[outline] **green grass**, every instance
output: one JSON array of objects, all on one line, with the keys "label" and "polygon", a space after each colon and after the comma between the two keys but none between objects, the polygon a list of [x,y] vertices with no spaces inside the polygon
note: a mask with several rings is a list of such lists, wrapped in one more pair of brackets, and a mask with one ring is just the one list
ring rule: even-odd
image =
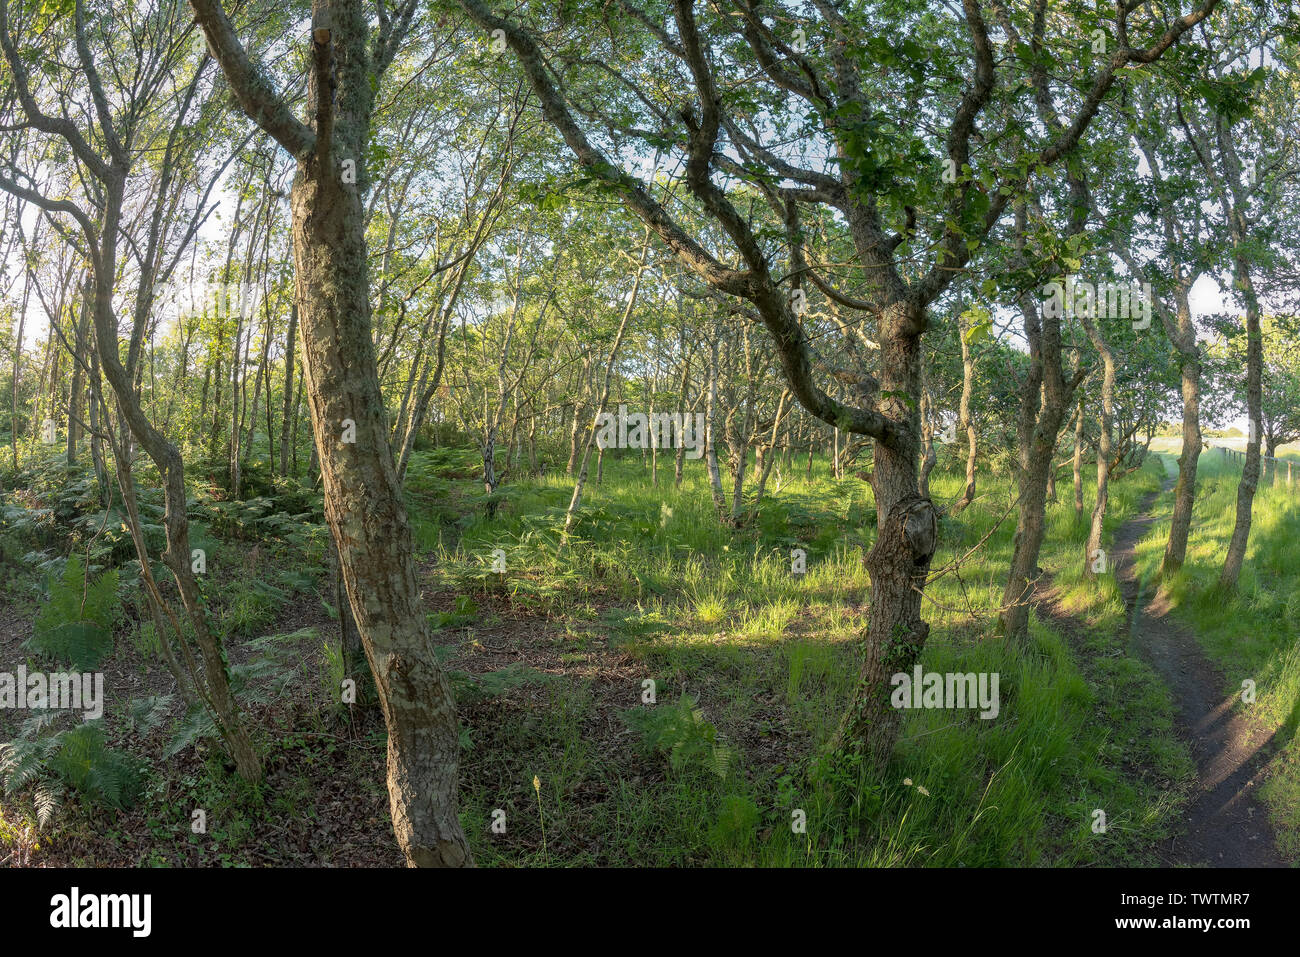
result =
[{"label": "green grass", "polygon": [[[1235,594],[1225,596],[1216,585],[1235,520],[1240,463],[1227,460],[1215,451],[1202,454],[1198,469],[1198,490],[1185,567],[1163,584],[1178,617],[1196,633],[1204,649],[1224,674],[1224,693],[1238,695],[1237,709],[1247,709],[1262,726],[1279,729],[1269,745],[1275,749],[1261,793],[1285,855],[1300,855],[1300,747],[1294,735],[1300,720],[1300,571],[1296,548],[1300,537],[1300,485],[1261,483],[1252,510],[1253,521],[1246,559]],[[1161,561],[1170,523],[1159,521],[1137,549],[1144,573],[1152,575]],[[1245,680],[1255,681],[1256,702],[1249,706],[1240,698]]]},{"label": "green grass", "polygon": [[[925,616],[933,628],[921,662],[926,671],[998,672],[1001,710],[991,721],[972,712],[906,711],[894,761],[882,775],[827,755],[855,684],[869,611],[869,580],[863,562],[876,531],[872,490],[858,478],[832,480],[822,458],[806,480],[802,458],[739,529],[722,525],[713,510],[702,462],[689,463],[683,487],[673,488],[670,462],[654,487],[638,456],[608,455],[603,483],[589,482],[575,534],[564,549],[558,544],[572,481],[561,474],[502,486],[494,518],[488,519],[474,450],[442,448],[413,455],[407,489],[412,528],[433,603],[428,615],[459,696],[462,723],[461,816],[478,862],[485,865],[1062,866],[1153,863],[1152,849],[1172,826],[1192,774],[1191,761],[1174,735],[1168,694],[1145,665],[1125,654],[1122,602],[1111,576],[1084,576],[1087,516],[1075,517],[1067,475],[1050,510],[1041,562],[1082,624],[1067,635],[1035,617],[1024,647],[993,636],[1015,526],[1011,477],[982,471],[978,499],[959,516],[943,517],[935,570],[967,556],[926,590]],[[181,833],[176,846],[155,848],[153,862],[258,863],[255,838],[283,814],[310,824],[327,815],[316,768],[334,760],[331,725],[323,711],[281,716],[258,736],[270,759],[293,768],[275,789],[245,788],[209,757],[205,771],[155,766],[143,812],[156,833]],[[209,548],[208,599],[235,647],[264,634],[290,598],[322,586],[318,525],[283,521],[278,498],[253,509],[239,502],[196,505],[196,539]],[[353,751],[339,773],[382,807],[382,729],[365,750]],[[1106,538],[1160,481],[1156,460],[1114,484]],[[219,841],[188,839],[176,793],[220,822]],[[936,503],[952,502],[964,486],[960,462],[945,459],[931,479]],[[253,539],[263,542],[260,567],[243,567]],[[806,573],[792,570],[794,549],[806,552]],[[497,811],[505,813],[505,834],[490,830]],[[1091,827],[1098,809],[1107,816],[1104,834]]]},{"label": "green grass", "polygon": [[[572,486],[562,475],[508,487],[495,520],[474,512],[443,526],[435,553],[440,581],[461,593],[504,594],[527,614],[545,616],[567,649],[596,634],[634,662],[625,697],[627,709],[638,708],[641,679],[655,680],[659,708],[675,707],[685,693],[733,757],[723,776],[703,764],[681,766],[583,732],[604,720],[598,679],[567,674],[552,688],[545,711],[494,711],[490,728],[467,716],[476,745],[462,777],[462,818],[480,864],[544,864],[972,866],[1151,863],[1150,849],[1171,827],[1193,766],[1174,735],[1168,694],[1145,665],[1123,655],[1123,605],[1110,575],[1094,582],[1083,575],[1087,528],[1066,501],[1050,506],[1042,566],[1054,574],[1072,608],[1089,622],[1073,642],[1036,619],[1028,647],[1016,647],[991,636],[1015,529],[1008,478],[981,474],[980,498],[958,518],[944,518],[936,570],[970,549],[1002,518],[983,548],[927,590],[926,615],[933,629],[921,662],[927,671],[999,672],[1002,712],[996,720],[944,710],[907,711],[894,763],[882,777],[823,757],[854,685],[870,587],[862,560],[875,532],[870,486],[856,479],[832,482],[820,460],[812,483],[796,477],[766,499],[756,520],[737,531],[719,526],[700,467],[676,491],[669,472],[654,489],[638,459],[608,457],[603,484],[588,484],[576,541],[559,551],[558,534]],[[1160,481],[1158,464],[1114,483],[1108,535]],[[953,467],[931,479],[936,502],[955,499],[964,481]],[[507,554],[505,583],[487,572],[493,548]],[[505,835],[493,835],[486,825],[499,807],[511,822]],[[791,573],[790,549],[807,550],[807,574]],[[1091,829],[1098,808],[1106,813],[1106,833]],[[542,782],[540,817],[533,775]]]}]

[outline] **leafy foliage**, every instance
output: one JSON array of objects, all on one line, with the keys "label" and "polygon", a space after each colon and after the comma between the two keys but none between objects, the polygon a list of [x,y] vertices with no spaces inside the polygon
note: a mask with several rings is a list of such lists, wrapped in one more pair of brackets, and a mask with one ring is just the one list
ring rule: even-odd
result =
[{"label": "leafy foliage", "polygon": [[732,765],[732,752],[721,740],[715,726],[706,720],[694,697],[684,693],[678,703],[631,709],[623,714],[623,719],[632,729],[641,733],[643,749],[648,753],[665,756],[672,771],[680,773],[697,768],[707,770],[721,779],[726,778]]},{"label": "leafy foliage", "polygon": [[0,785],[7,797],[31,785],[36,787],[35,801],[42,824],[52,816],[58,804],[58,791],[51,783],[57,782],[75,789],[92,801],[120,809],[131,806],[140,795],[143,785],[143,774],[138,760],[124,752],[107,747],[102,721],[88,721],[60,731],[52,731],[54,714],[43,712],[25,721],[16,739],[0,745]]},{"label": "leafy foliage", "polygon": [[41,608],[35,620],[33,636],[26,645],[34,651],[60,662],[68,662],[77,670],[91,670],[112,651],[112,628],[120,608],[117,594],[118,578],[116,570],[110,569],[91,581],[79,557],[74,554],[68,560],[60,576],[51,580],[48,600]]}]

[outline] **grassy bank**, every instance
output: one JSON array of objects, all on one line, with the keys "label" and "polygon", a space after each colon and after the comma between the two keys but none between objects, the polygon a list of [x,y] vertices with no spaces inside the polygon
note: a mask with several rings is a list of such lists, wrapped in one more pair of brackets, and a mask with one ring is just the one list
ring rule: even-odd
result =
[{"label": "grassy bank", "polygon": [[[1261,483],[1253,508],[1253,522],[1246,560],[1235,595],[1224,595],[1216,585],[1235,520],[1240,464],[1211,451],[1203,453],[1198,468],[1198,491],[1185,568],[1163,585],[1177,616],[1196,633],[1205,651],[1224,674],[1224,695],[1237,695],[1236,709],[1247,711],[1258,724],[1277,733],[1262,733],[1255,745],[1272,753],[1260,793],[1267,806],[1283,852],[1293,857],[1300,852],[1300,746],[1294,737],[1300,718],[1300,564],[1295,561],[1300,537],[1300,485]],[[1161,560],[1169,526],[1167,521],[1157,523],[1137,550],[1145,574],[1154,574]],[[1255,682],[1255,702],[1249,705],[1241,698],[1245,681]]]}]

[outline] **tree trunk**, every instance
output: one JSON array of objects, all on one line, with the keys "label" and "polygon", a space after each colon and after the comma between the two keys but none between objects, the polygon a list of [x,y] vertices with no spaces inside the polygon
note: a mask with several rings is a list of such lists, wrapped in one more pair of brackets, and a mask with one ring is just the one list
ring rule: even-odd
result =
[{"label": "tree trunk", "polygon": [[483,481],[484,491],[487,498],[486,509],[486,516],[490,519],[495,516],[496,508],[496,503],[493,497],[499,482],[495,461],[496,449],[496,424],[489,424],[484,442],[481,448],[481,454],[483,465]]},{"label": "tree trunk", "polygon": [[[1017,424],[1019,509],[1011,561],[999,619],[999,631],[1020,642],[1028,640],[1029,601],[1040,572],[1037,565],[1045,529],[1045,514],[1048,480],[1054,470],[1053,461],[1058,435],[1084,371],[1078,369],[1071,380],[1066,380],[1063,367],[1061,334],[1062,316],[1041,306],[1028,290],[1019,300],[1025,334],[1030,350],[1030,371],[1020,390],[1020,410]],[[1087,220],[1087,188],[1083,180],[1068,172],[1072,211],[1069,235],[1081,233]],[[1026,262],[1027,205],[1019,202],[1015,210],[1017,238],[1016,260]]]},{"label": "tree trunk", "polygon": [[[333,598],[338,614],[340,629],[340,653],[344,677],[356,680],[363,667],[369,668],[364,657],[364,646],[354,618],[341,571],[337,544],[331,535],[329,542],[330,556],[330,575]],[[360,695],[357,703],[361,702]]]},{"label": "tree trunk", "polygon": [[1260,310],[1247,263],[1240,252],[1235,262],[1236,284],[1246,300],[1246,327],[1248,339],[1247,358],[1247,395],[1248,417],[1251,425],[1241,479],[1238,486],[1235,523],[1218,584],[1227,591],[1235,591],[1243,563],[1252,523],[1253,502],[1260,474],[1261,417],[1262,397],[1262,339],[1260,323]]},{"label": "tree trunk", "polygon": [[973,502],[976,491],[977,444],[978,436],[971,412],[971,402],[973,390],[974,364],[970,345],[967,340],[967,323],[961,322],[959,330],[959,338],[961,349],[963,369],[963,382],[959,408],[960,424],[967,437],[968,447],[966,466],[966,483],[961,497],[949,510],[949,514],[955,515],[961,512]]},{"label": "tree trunk", "polygon": [[1072,399],[1074,384],[1065,381],[1061,371],[1060,318],[1038,316],[1038,303],[1027,297],[1020,302],[1031,351],[1031,371],[1021,389],[1018,434],[1018,487],[1020,491],[1017,523],[1006,587],[1003,596],[999,627],[1004,634],[1022,641],[1028,636],[1029,603],[1034,585],[1039,576],[1038,560],[1044,535],[1048,480],[1051,472],[1058,433]]},{"label": "tree trunk", "polygon": [[91,282],[88,276],[83,288],[75,334],[74,347],[75,353],[71,364],[72,378],[68,402],[66,460],[69,465],[75,465],[77,461],[77,449],[80,431],[81,399],[83,391],[83,364],[86,358],[86,344],[90,311],[89,301],[92,289]]},{"label": "tree trunk", "polygon": [[1082,397],[1080,399],[1076,415],[1074,437],[1073,458],[1073,482],[1075,519],[1076,523],[1082,520],[1084,505],[1082,482],[1082,469],[1084,426],[1084,414]]},{"label": "tree trunk", "polygon": [[1175,574],[1184,564],[1195,500],[1198,464],[1203,444],[1200,422],[1200,394],[1201,360],[1189,303],[1185,290],[1180,290],[1178,305],[1178,335],[1174,339],[1180,354],[1181,391],[1183,404],[1182,443],[1170,530],[1161,567],[1161,576]]},{"label": "tree trunk", "polygon": [[578,391],[573,404],[573,413],[570,430],[569,447],[569,454],[565,473],[571,477],[575,474],[579,452],[579,438],[586,408],[586,398],[591,388],[591,355],[589,351],[584,357],[582,369],[579,379]]},{"label": "tree trunk", "polygon": [[[97,350],[104,375],[114,392],[124,432],[117,468],[119,486],[125,497],[133,495],[134,481],[130,473],[131,443],[127,442],[126,431],[143,447],[158,468],[164,491],[164,527],[168,545],[161,558],[171,571],[202,658],[202,676],[197,662],[187,658],[190,675],[215,721],[240,775],[251,782],[261,779],[261,760],[240,720],[239,711],[230,686],[228,667],[220,637],[213,633],[192,570],[188,533],[187,497],[180,451],[146,418],[133,385],[132,369],[123,367],[119,358],[118,322],[114,309],[116,247],[126,176],[124,171],[107,183],[100,254],[93,273],[94,291],[92,314]],[[159,593],[153,583],[149,557],[142,536],[136,535],[136,545],[143,576],[155,602]],[[173,618],[178,643],[189,654],[185,629]],[[173,671],[179,683],[184,680],[180,671]],[[146,297],[151,292],[142,288],[137,295]]]},{"label": "tree trunk", "polygon": [[[451,688],[435,656],[418,588],[411,533],[389,436],[372,335],[367,254],[361,194],[365,186],[364,159],[374,95],[365,52],[369,34],[360,4],[336,3],[329,8],[338,40],[312,43],[311,112],[317,116],[316,146],[300,155],[291,193],[295,280],[308,399],[324,489],[325,515],[339,549],[340,568],[387,726],[387,781],[395,836],[410,866],[465,866],[473,862],[456,810],[459,728]],[[344,176],[349,164],[360,168],[350,182]]]},{"label": "tree trunk", "polygon": [[97,480],[98,497],[101,507],[107,509],[110,501],[107,469],[100,436],[100,381],[98,356],[92,341],[90,345],[90,377],[88,393],[88,414],[90,429],[90,449]]},{"label": "tree trunk", "polygon": [[[695,402],[688,408],[686,401],[686,397],[689,384],[689,358],[685,353],[685,342],[683,341],[682,375],[679,390],[679,407],[684,415],[692,414],[698,403],[698,396]],[[679,436],[674,456],[674,488],[680,488],[683,478],[684,470],[685,444]]]},{"label": "tree trunk", "polygon": [[890,702],[891,678],[895,673],[909,673],[919,659],[930,629],[920,614],[923,588],[938,538],[937,516],[931,502],[917,494],[920,423],[919,410],[902,399],[919,394],[921,337],[925,317],[914,304],[903,302],[885,307],[880,318],[880,395],[880,411],[906,426],[892,445],[876,440],[871,479],[877,511],[877,538],[865,561],[871,580],[870,615],[865,654],[854,696],[837,736],[838,747],[862,753],[875,768],[883,768],[890,759],[901,715]]},{"label": "tree trunk", "polygon": [[921,399],[921,452],[922,458],[920,472],[918,478],[918,494],[925,499],[930,499],[929,478],[937,462],[937,455],[934,445],[935,414],[933,400],[923,368]]},{"label": "tree trunk", "polygon": [[718,338],[716,327],[710,343],[710,358],[708,391],[705,414],[705,449],[706,463],[713,500],[719,515],[726,515],[725,493],[722,486],[716,446],[715,424],[718,378]]},{"label": "tree trunk", "polygon": [[[744,421],[738,436],[731,427],[734,419],[729,416],[727,429],[733,478],[732,500],[730,520],[733,525],[739,526],[742,522],[744,505],[743,488],[752,436],[755,403],[756,380],[749,374],[746,396]],[[748,335],[745,336],[746,366],[750,366]]]},{"label": "tree trunk", "polygon": [[24,338],[26,313],[30,298],[30,273],[28,273],[24,286],[24,294],[19,315],[13,354],[11,398],[11,447],[13,466],[16,473],[19,462],[17,445],[20,429],[18,406],[22,357],[22,346]]},{"label": "tree trunk", "polygon": [[1084,577],[1093,578],[1107,565],[1102,543],[1104,524],[1108,503],[1108,487],[1111,463],[1114,410],[1115,362],[1114,353],[1096,325],[1087,317],[1080,317],[1084,328],[1103,361],[1103,375],[1101,397],[1100,433],[1097,460],[1097,480],[1096,497],[1084,561]]},{"label": "tree trunk", "polygon": [[[634,309],[641,287],[651,240],[650,230],[646,228],[631,291],[606,363],[602,387],[595,409],[596,414],[588,427],[582,448],[580,466],[566,516],[560,543],[561,549],[567,544],[569,535],[575,522],[588,472],[591,451],[598,431],[598,416],[608,401],[613,370],[629,319]],[[599,484],[603,465],[603,447],[598,455],[597,480]]]},{"label": "tree trunk", "polygon": [[1051,467],[1054,444],[1041,430],[1035,429],[1020,451],[1019,486],[1021,494],[1011,562],[1003,597],[1002,630],[1008,635],[1023,639],[1027,635],[1030,595],[1038,574],[1037,562],[1044,534],[1047,479]]},{"label": "tree trunk", "polygon": [[763,498],[770,473],[780,454],[774,454],[779,431],[787,406],[787,402],[792,396],[792,392],[788,388],[783,390],[779,400],[769,440],[766,446],[759,448],[760,462],[755,465],[760,477],[757,486],[755,501],[755,510],[759,507]]},{"label": "tree trunk", "polygon": [[285,344],[285,371],[281,429],[280,461],[279,468],[281,477],[287,477],[289,466],[289,446],[291,439],[291,421],[293,410],[295,377],[294,372],[294,353],[297,336],[298,314],[297,302],[293,302],[291,306],[289,324]]}]

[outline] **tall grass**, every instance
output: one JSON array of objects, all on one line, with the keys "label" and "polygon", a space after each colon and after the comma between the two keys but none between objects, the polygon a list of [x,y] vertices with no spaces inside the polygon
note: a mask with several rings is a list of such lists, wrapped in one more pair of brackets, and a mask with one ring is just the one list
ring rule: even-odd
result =
[{"label": "tall grass", "polygon": [[[1242,465],[1211,450],[1202,454],[1198,467],[1197,499],[1184,569],[1162,584],[1177,614],[1194,631],[1204,649],[1224,675],[1224,695],[1237,694],[1237,709],[1246,709],[1265,729],[1277,728],[1267,746],[1274,750],[1261,792],[1284,853],[1300,854],[1300,747],[1294,735],[1300,720],[1300,565],[1296,544],[1300,539],[1300,485],[1261,483],[1253,504],[1251,533],[1245,562],[1235,593],[1225,595],[1216,584],[1236,516],[1236,493]],[[1170,526],[1167,520],[1158,522],[1137,549],[1145,573],[1153,574],[1161,559]],[[1254,681],[1257,695],[1254,705],[1242,701],[1243,681]]]},{"label": "tall grass", "polygon": [[[737,756],[725,779],[702,768],[656,770],[635,755],[585,740],[582,728],[600,721],[596,679],[574,675],[553,686],[547,713],[492,728],[493,771],[468,774],[465,819],[470,834],[504,798],[535,804],[533,774],[545,784],[548,860],[553,863],[841,865],[1009,865],[1143,862],[1173,820],[1178,792],[1191,776],[1191,762],[1173,735],[1169,700],[1147,667],[1122,655],[1122,604],[1108,575],[1095,582],[1083,576],[1087,528],[1066,501],[1050,505],[1042,564],[1092,624],[1069,640],[1038,620],[1023,648],[992,636],[1015,527],[1013,484],[1006,475],[980,474],[980,496],[962,515],[943,518],[935,570],[967,557],[928,588],[925,613],[933,628],[921,662],[927,672],[999,672],[1002,706],[996,720],[944,709],[907,711],[895,760],[884,776],[828,759],[827,750],[854,685],[868,613],[869,579],[862,561],[874,538],[875,516],[870,487],[859,479],[832,480],[820,459],[809,482],[800,466],[741,529],[726,528],[714,514],[702,463],[692,463],[680,490],[665,470],[656,489],[638,457],[607,455],[603,482],[588,484],[575,540],[558,548],[572,480],[557,475],[507,486],[495,517],[488,519],[471,481],[447,477],[473,463],[443,452],[439,464],[416,458],[411,469],[414,516],[440,586],[464,594],[504,587],[512,602],[571,636],[597,632],[635,663],[625,700],[634,707],[641,677],[654,678],[665,701],[687,693]],[[486,863],[540,863],[540,834],[505,841],[481,834],[475,852]],[[1111,531],[1160,480],[1158,465],[1116,481],[1112,493]],[[965,481],[955,461],[944,463],[931,480],[937,504],[956,499]],[[489,569],[495,548],[507,555],[504,586]],[[791,549],[807,552],[807,574],[793,574]],[[1092,829],[1099,808],[1109,823],[1104,833]]]}]

